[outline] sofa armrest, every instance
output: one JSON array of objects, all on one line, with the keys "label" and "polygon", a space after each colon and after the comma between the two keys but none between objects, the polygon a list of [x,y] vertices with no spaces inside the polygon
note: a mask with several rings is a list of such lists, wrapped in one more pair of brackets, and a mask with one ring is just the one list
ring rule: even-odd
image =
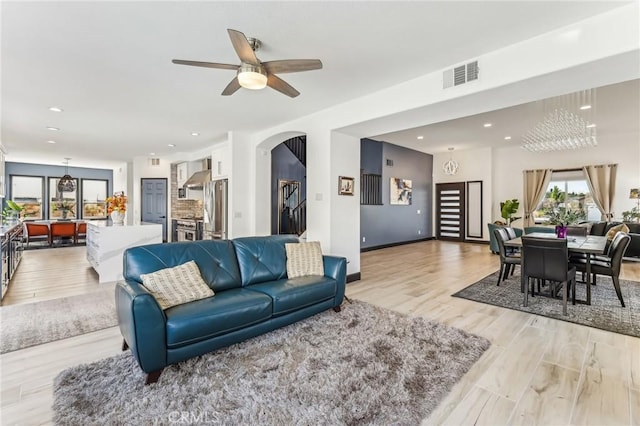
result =
[{"label": "sofa armrest", "polygon": [[337,307],[341,305],[344,298],[346,283],[346,258],[342,257],[323,255],[323,263],[325,276],[335,279],[337,284],[336,296],[334,302],[334,307]]},{"label": "sofa armrest", "polygon": [[635,233],[629,232],[628,234],[631,238],[629,245],[625,253],[625,257],[640,257],[640,233]]},{"label": "sofa armrest", "polygon": [[161,369],[167,365],[166,354],[167,350],[166,339],[166,317],[156,300],[146,288],[136,281],[118,281],[116,286],[115,297],[119,328],[123,337],[143,371],[150,373]]}]

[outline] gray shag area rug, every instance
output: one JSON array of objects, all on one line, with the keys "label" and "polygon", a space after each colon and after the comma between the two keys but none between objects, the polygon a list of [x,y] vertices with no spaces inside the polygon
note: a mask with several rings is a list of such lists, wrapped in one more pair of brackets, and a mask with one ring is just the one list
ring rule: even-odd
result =
[{"label": "gray shag area rug", "polygon": [[54,381],[54,422],[61,425],[148,424],[313,425],[374,424],[417,425],[428,415],[490,345],[488,340],[448,326],[417,317],[410,317],[358,301],[344,305],[341,313],[329,310],[299,322],[238,344],[165,368],[158,383],[144,387],[144,376],[129,351],[117,356],[63,371]]},{"label": "gray shag area rug", "polygon": [[37,345],[67,338],[118,325],[115,307],[114,284],[101,285],[100,290],[92,293],[26,304],[4,306],[0,307],[0,353],[5,353]]},{"label": "gray shag area rug", "polygon": [[[516,273],[507,280],[496,286],[498,271],[488,276],[452,295],[453,296],[566,321],[627,335],[640,337],[640,282],[620,280],[621,290],[626,307],[622,307],[614,289],[611,277],[597,276],[597,285],[591,285],[591,305],[578,304],[572,305],[569,298],[568,305],[568,315],[562,315],[562,299],[555,299],[543,296],[528,297],[528,307],[524,307],[524,295],[520,289],[520,275]],[[576,299],[586,300],[586,285],[580,281],[581,273],[577,273]]]}]

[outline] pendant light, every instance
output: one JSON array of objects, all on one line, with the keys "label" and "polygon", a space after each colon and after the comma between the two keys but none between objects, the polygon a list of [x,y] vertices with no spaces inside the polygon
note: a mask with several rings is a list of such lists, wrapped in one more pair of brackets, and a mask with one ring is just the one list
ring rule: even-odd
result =
[{"label": "pendant light", "polygon": [[73,192],[75,189],[75,180],[69,175],[68,170],[68,163],[71,158],[65,158],[66,162],[65,163],[65,175],[59,180],[58,184],[58,188],[59,192]]},{"label": "pendant light", "polygon": [[454,159],[453,161],[452,153],[454,149],[454,148],[450,147],[448,149],[450,153],[450,159],[443,164],[443,170],[445,174],[450,175],[454,175],[458,172],[459,164]]}]

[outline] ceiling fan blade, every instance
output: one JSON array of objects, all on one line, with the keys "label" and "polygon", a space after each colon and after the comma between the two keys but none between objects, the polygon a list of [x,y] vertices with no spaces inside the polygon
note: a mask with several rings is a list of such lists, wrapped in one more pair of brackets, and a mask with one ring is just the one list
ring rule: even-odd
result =
[{"label": "ceiling fan blade", "polygon": [[288,96],[293,98],[297,97],[300,93],[294,88],[286,82],[273,74],[268,75],[267,85],[272,88]]},{"label": "ceiling fan blade", "polygon": [[317,59],[294,59],[292,60],[280,60],[264,62],[262,64],[269,73],[274,73],[278,74],[283,73],[290,73],[321,69],[323,66],[321,61]]},{"label": "ceiling fan blade", "polygon": [[221,69],[236,70],[240,67],[238,65],[226,64],[207,62],[203,62],[186,60],[182,60],[174,59],[171,63],[177,64],[193,66]]},{"label": "ceiling fan blade", "polygon": [[243,62],[255,65],[259,65],[260,63],[255,54],[251,46],[244,33],[231,29],[227,30],[233,46],[237,54],[241,60]]},{"label": "ceiling fan blade", "polygon": [[234,77],[231,81],[226,87],[221,94],[221,95],[226,96],[232,95],[234,93],[241,87],[237,78],[238,77]]}]

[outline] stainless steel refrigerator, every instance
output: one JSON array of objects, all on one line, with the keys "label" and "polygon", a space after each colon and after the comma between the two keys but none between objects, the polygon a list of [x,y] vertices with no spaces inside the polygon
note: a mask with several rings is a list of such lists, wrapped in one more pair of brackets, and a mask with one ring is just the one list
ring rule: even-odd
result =
[{"label": "stainless steel refrigerator", "polygon": [[203,187],[204,193],[204,212],[203,239],[227,239],[228,209],[227,195],[228,183],[228,179],[221,179],[205,183]]}]

